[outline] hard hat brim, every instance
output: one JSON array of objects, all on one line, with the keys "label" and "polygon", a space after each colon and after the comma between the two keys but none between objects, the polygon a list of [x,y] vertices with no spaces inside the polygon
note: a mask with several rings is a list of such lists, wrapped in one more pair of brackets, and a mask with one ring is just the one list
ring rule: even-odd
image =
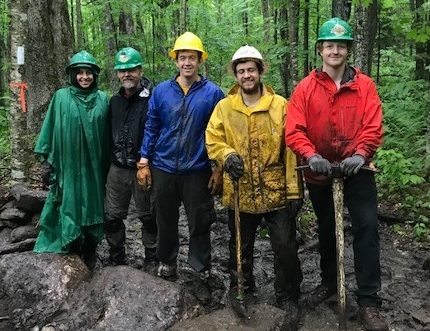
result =
[{"label": "hard hat brim", "polygon": [[66,73],[69,74],[71,69],[74,68],[90,68],[94,70],[96,74],[99,74],[101,69],[100,68],[100,67],[94,64],[84,63],[75,63],[66,67]]},{"label": "hard hat brim", "polygon": [[195,48],[188,48],[184,49],[180,48],[182,49],[172,49],[168,54],[171,59],[176,60],[176,57],[177,51],[183,51],[190,50],[200,52],[202,55],[202,60],[205,61],[208,57],[208,53],[199,49]]},{"label": "hard hat brim", "polygon": [[134,63],[132,64],[122,64],[116,65],[114,66],[114,70],[120,70],[129,69],[133,69],[138,67],[142,67],[142,63]]},{"label": "hard hat brim", "polygon": [[321,37],[317,39],[317,42],[322,41],[331,41],[329,40],[338,41],[351,41],[355,40],[351,37],[339,36],[340,37],[332,36],[329,36],[325,37]]}]

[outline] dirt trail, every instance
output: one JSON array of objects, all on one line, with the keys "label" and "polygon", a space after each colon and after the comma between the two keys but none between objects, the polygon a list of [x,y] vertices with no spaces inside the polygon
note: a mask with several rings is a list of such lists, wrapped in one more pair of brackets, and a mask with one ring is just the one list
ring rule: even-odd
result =
[{"label": "dirt trail", "polygon": [[[389,224],[380,224],[382,285],[383,313],[392,330],[404,331],[411,330],[430,331],[430,271],[423,269],[423,263],[430,255],[430,246],[409,241],[394,232]],[[228,285],[228,240],[229,236],[226,220],[226,212],[217,202],[217,211],[218,221],[212,225],[212,276],[206,287],[202,288],[201,282],[193,282],[194,274],[186,262],[188,229],[183,209],[181,213],[180,228],[180,252],[178,260],[179,276],[177,281],[183,284],[191,292],[197,296],[202,305],[201,313],[207,313],[226,306],[225,296]],[[255,246],[255,266],[254,273],[258,288],[255,302],[272,304],[274,300],[273,293],[273,256],[268,239],[258,237]],[[319,258],[316,237],[312,234],[302,241],[299,252],[304,278],[301,287],[303,297],[319,283]],[[300,330],[325,331],[337,330],[336,302],[334,298],[322,304],[312,311],[303,310],[301,316],[301,325]],[[155,265],[145,266],[143,262],[143,247],[140,241],[140,223],[131,217],[128,219],[127,236],[127,247],[129,264],[137,268],[142,268],[155,275]],[[353,270],[351,230],[347,228],[345,235],[345,267],[347,292],[352,314],[356,309],[354,290],[356,286]],[[104,241],[98,250],[102,265],[107,265],[107,247]],[[356,320],[348,320],[348,330],[362,330]]]}]

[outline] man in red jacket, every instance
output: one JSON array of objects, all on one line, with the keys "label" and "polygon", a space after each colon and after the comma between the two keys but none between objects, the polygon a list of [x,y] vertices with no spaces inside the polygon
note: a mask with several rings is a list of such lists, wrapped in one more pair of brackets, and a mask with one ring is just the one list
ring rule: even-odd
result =
[{"label": "man in red jacket", "polygon": [[382,144],[382,116],[381,103],[374,83],[370,78],[347,64],[353,41],[352,30],[348,23],[338,18],[332,18],[320,27],[317,43],[317,47],[323,63],[322,68],[314,70],[298,84],[292,95],[288,108],[286,127],[286,144],[309,164],[311,170],[305,172],[305,178],[311,201],[318,220],[318,231],[320,246],[320,262],[322,282],[305,301],[309,307],[314,307],[335,293],[337,288],[334,208],[330,180],[333,164],[339,164],[344,180],[344,198],[352,220],[354,240],[353,244],[355,272],[358,288],[356,292],[359,308],[359,318],[366,330],[388,330],[387,324],[380,315],[381,299],[378,294],[381,287],[380,272],[380,254],[377,213],[377,196],[374,176],[372,172],[362,170],[361,167],[369,163],[375,151]]}]

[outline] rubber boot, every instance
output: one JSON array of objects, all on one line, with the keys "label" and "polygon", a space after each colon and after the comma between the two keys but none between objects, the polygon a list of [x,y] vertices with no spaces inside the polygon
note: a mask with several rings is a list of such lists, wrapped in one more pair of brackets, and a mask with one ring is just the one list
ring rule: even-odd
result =
[{"label": "rubber boot", "polygon": [[121,219],[115,219],[113,220],[109,220],[105,221],[105,229],[106,239],[109,245],[109,249],[110,259],[111,264],[115,266],[118,265],[126,265],[125,238],[125,225]]}]

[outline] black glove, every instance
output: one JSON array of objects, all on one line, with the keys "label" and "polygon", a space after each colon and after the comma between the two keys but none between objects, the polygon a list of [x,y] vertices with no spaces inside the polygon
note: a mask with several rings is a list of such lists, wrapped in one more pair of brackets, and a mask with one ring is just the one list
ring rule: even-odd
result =
[{"label": "black glove", "polygon": [[296,199],[292,200],[288,200],[287,202],[287,206],[288,214],[289,219],[295,219],[300,211],[303,205],[303,199]]},{"label": "black glove", "polygon": [[356,154],[354,155],[345,159],[340,163],[340,170],[344,175],[349,176],[354,175],[352,174],[357,174],[360,169],[364,164],[365,162],[365,158],[360,155]]},{"label": "black glove", "polygon": [[224,163],[224,167],[225,171],[229,174],[230,178],[235,181],[242,177],[244,173],[244,164],[243,160],[238,153],[232,153],[227,156],[227,157]]},{"label": "black glove", "polygon": [[308,163],[310,168],[313,172],[319,173],[327,176],[331,175],[332,171],[331,165],[329,161],[318,154],[316,154],[308,159]]}]

